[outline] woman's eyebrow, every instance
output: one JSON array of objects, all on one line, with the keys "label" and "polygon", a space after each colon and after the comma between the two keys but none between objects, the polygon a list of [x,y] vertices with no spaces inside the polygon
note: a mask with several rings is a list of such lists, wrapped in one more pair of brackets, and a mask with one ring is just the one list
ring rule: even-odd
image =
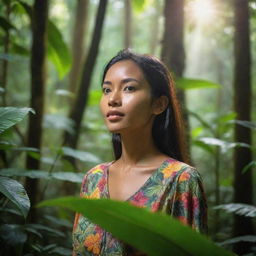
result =
[{"label": "woman's eyebrow", "polygon": [[[121,80],[121,84],[124,84],[130,82],[135,82],[140,83],[140,81],[134,78],[126,78]],[[112,85],[112,82],[110,81],[104,81],[103,84]]]}]

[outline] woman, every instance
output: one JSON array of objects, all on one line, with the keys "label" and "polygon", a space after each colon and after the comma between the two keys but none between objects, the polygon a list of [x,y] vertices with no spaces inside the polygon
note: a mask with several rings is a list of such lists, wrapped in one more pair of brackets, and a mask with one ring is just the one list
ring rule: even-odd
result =
[{"label": "woman", "polygon": [[[171,215],[200,232],[205,231],[206,227],[206,203],[199,173],[192,167],[187,164],[186,151],[184,146],[183,129],[173,84],[170,75],[164,65],[157,59],[151,56],[135,54],[128,50],[124,50],[109,61],[104,70],[102,82],[102,94],[100,106],[107,128],[113,135],[112,139],[115,157],[115,161],[98,165],[86,173],[82,183],[81,192],[81,197],[88,198],[109,198],[114,200],[127,201],[134,205],[147,208],[153,211],[161,211]],[[115,239],[112,235],[79,214],[77,214],[75,220],[73,234],[74,255],[135,255],[132,248]]]}]

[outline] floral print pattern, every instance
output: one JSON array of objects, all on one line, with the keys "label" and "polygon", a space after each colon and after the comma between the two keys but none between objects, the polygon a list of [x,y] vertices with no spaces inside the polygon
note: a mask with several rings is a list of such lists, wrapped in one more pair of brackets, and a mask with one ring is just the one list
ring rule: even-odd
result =
[{"label": "floral print pattern", "polygon": [[[192,167],[182,162],[169,158],[156,170],[153,173],[139,190],[130,197],[127,201],[136,206],[141,207],[145,207],[153,211],[162,211],[177,218],[181,222],[190,226],[197,231],[202,232],[206,232],[207,224],[207,207],[200,174]],[[115,255],[118,256],[127,255],[125,247],[123,243],[115,238],[108,232],[95,225],[82,215],[77,213],[75,217],[73,232],[73,256]],[[82,182],[80,197],[84,198],[109,198],[108,183],[108,168],[112,162],[98,165],[86,173]]]}]

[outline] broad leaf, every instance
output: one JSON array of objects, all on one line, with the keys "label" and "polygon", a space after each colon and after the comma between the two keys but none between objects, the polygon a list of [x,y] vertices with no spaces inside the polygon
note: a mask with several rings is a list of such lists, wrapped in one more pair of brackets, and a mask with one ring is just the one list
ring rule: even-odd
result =
[{"label": "broad leaf", "polygon": [[0,133],[1,133],[19,122],[24,119],[25,116],[30,112],[34,113],[34,111],[30,108],[25,108],[7,107],[0,107]]},{"label": "broad leaf", "polygon": [[0,192],[2,193],[10,200],[16,205],[21,212],[25,219],[27,216],[28,212],[30,208],[30,201],[26,192],[24,188],[20,183],[15,180],[5,177],[0,177]]},{"label": "broad leaf", "polygon": [[252,205],[245,204],[231,203],[232,204],[227,204],[219,205],[213,208],[216,209],[222,209],[227,211],[228,212],[234,213],[240,215],[248,217],[256,217],[256,207]]},{"label": "broad leaf", "polygon": [[37,231],[42,231],[47,232],[47,234],[58,237],[65,237],[65,234],[64,236],[63,232],[57,230],[46,226],[45,225],[37,224],[26,224],[26,229],[28,228],[33,229]]},{"label": "broad leaf", "polygon": [[82,151],[73,149],[74,148],[67,147],[63,147],[63,153],[64,155],[74,157],[75,159],[79,159],[79,160],[84,162],[99,163],[100,161],[100,159],[95,155],[89,152]]},{"label": "broad leaf", "polygon": [[242,171],[242,174],[246,173],[247,171],[254,167],[256,167],[256,161],[252,161],[244,167]]},{"label": "broad leaf", "polygon": [[68,48],[65,42],[64,41],[61,33],[54,23],[52,21],[48,21],[48,50],[48,56],[55,66],[58,72],[60,79],[64,77],[67,73],[69,70],[71,66],[71,56]]},{"label": "broad leaf", "polygon": [[241,120],[233,120],[232,123],[235,123],[247,128],[252,129],[256,130],[254,129],[256,129],[256,122],[245,121]]},{"label": "broad leaf", "polygon": [[27,235],[24,231],[24,229],[22,225],[10,224],[5,224],[0,226],[0,236],[3,241],[7,244],[13,246],[25,243],[27,239]]},{"label": "broad leaf", "polygon": [[187,90],[190,89],[215,88],[219,88],[220,86],[219,84],[211,82],[211,81],[195,79],[182,78],[179,78],[175,79],[176,84],[178,88]]},{"label": "broad leaf", "polygon": [[40,203],[39,206],[62,206],[81,213],[92,221],[113,234],[116,237],[126,242],[150,255],[166,256],[167,255],[193,255],[197,256],[204,255],[234,255],[217,246],[205,237],[197,233],[190,228],[180,223],[176,220],[166,215],[158,213],[152,213],[145,209],[133,206],[126,202],[120,202],[107,199],[88,199],[73,197],[68,197],[56,199],[48,200]]}]

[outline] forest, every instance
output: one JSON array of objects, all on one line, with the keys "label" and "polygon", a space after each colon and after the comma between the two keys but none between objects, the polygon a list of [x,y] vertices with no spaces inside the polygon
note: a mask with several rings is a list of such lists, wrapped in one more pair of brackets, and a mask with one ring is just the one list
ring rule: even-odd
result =
[{"label": "forest", "polygon": [[[256,13],[256,0],[68,0],[2,0],[0,6],[0,89],[0,255],[6,256],[37,255],[72,255],[72,228],[75,211],[80,211],[119,238],[150,255],[256,255],[256,132]],[[165,216],[150,213],[122,202],[107,200],[78,199],[83,175],[95,165],[113,160],[111,136],[104,124],[98,105],[102,93],[101,86],[102,72],[108,60],[124,48],[130,48],[136,52],[154,55],[161,59],[172,73],[186,128],[186,138],[191,162],[202,175],[208,206],[208,231],[207,238]]]}]

